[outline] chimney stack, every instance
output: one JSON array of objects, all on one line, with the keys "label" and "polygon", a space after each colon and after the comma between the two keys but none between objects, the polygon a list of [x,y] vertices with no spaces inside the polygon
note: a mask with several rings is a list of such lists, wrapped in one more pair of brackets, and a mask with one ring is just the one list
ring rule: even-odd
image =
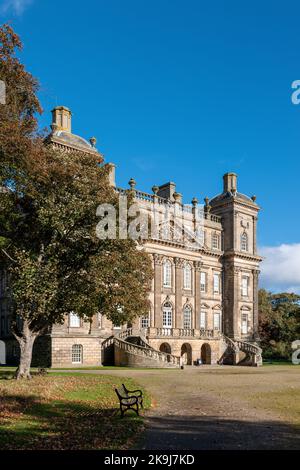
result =
[{"label": "chimney stack", "polygon": [[226,173],[223,177],[224,187],[223,191],[224,193],[229,192],[236,193],[237,191],[237,175],[234,173]]},{"label": "chimney stack", "polygon": [[62,106],[57,106],[59,107],[55,107],[52,111],[52,129],[54,129],[57,131],[62,131],[66,132],[71,133],[71,118],[72,114],[69,108]]}]

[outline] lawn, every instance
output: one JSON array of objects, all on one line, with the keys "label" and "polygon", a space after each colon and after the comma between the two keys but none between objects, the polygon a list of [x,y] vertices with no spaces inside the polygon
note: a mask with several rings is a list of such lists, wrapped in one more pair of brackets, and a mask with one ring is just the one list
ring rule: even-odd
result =
[{"label": "lawn", "polygon": [[[101,376],[62,374],[50,374],[44,377],[35,375],[31,381],[16,381],[12,379],[12,372],[1,370],[0,375],[0,449],[36,449],[47,450],[100,449],[125,449],[131,446],[143,428],[143,419],[130,412],[121,420],[118,409],[118,402],[114,389],[124,383],[130,389],[141,388],[132,380],[107,375]],[[150,406],[150,398],[145,394],[146,407]]]}]

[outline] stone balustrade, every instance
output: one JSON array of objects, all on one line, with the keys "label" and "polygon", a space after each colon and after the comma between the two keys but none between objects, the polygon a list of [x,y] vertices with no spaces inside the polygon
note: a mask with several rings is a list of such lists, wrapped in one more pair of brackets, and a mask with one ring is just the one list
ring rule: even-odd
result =
[{"label": "stone balustrade", "polygon": [[150,338],[156,337],[157,338],[165,337],[176,338],[183,338],[208,339],[220,339],[220,331],[216,330],[199,329],[171,328],[157,328],[151,327],[147,329],[146,334],[147,337]]}]

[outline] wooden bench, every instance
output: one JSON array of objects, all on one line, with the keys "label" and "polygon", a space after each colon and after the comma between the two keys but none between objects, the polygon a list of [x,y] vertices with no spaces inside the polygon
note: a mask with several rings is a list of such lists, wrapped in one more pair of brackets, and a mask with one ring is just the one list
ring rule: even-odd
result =
[{"label": "wooden bench", "polygon": [[143,406],[143,398],[142,393],[140,390],[132,391],[128,390],[125,386],[126,385],[122,384],[122,390],[120,389],[115,389],[115,391],[118,397],[120,406],[121,417],[123,418],[124,414],[126,410],[131,410],[135,411],[136,414],[139,415],[139,404],[142,408]]}]

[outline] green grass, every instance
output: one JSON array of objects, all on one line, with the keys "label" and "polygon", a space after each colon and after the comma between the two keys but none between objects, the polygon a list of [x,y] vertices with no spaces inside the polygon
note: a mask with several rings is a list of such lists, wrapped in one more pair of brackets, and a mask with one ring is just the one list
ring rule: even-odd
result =
[{"label": "green grass", "polygon": [[291,362],[293,361],[279,360],[264,360],[263,362],[263,366],[273,366],[271,365],[278,366],[294,366],[296,365]]},{"label": "green grass", "polygon": [[[60,373],[48,375],[43,377],[33,374],[33,380],[16,381],[12,379],[13,374],[10,370],[0,371],[0,449],[69,449],[124,449],[130,447],[143,430],[143,416],[138,417],[131,411],[121,420],[118,410],[119,403],[114,390],[123,383],[130,389],[142,388],[132,380],[117,377],[86,374]],[[150,397],[144,392],[144,408],[150,407]]]}]

